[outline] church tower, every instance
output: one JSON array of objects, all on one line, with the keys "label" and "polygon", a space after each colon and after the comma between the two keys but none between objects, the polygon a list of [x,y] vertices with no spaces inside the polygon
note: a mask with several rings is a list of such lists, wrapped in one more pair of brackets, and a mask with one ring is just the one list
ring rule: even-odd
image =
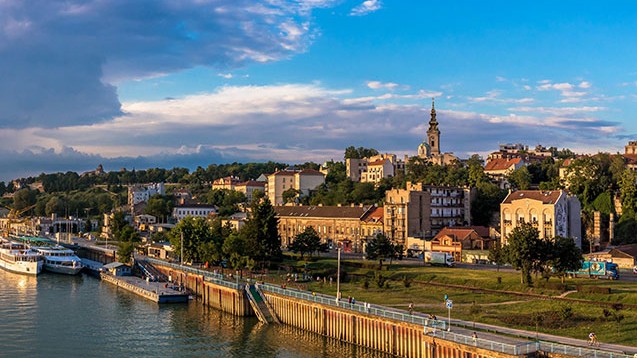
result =
[{"label": "church tower", "polygon": [[431,117],[429,123],[429,128],[427,132],[427,142],[429,145],[431,151],[431,155],[435,156],[440,155],[440,131],[438,127],[438,123],[436,117],[436,113],[434,105],[434,100],[432,97],[432,102]]}]

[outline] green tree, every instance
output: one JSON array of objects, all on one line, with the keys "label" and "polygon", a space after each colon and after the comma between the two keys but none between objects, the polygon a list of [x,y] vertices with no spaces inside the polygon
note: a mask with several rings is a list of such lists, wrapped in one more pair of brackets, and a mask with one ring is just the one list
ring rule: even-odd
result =
[{"label": "green tree", "polygon": [[113,239],[119,240],[120,235],[124,228],[128,226],[128,223],[125,218],[125,214],[122,212],[114,212],[110,221],[110,229]]},{"label": "green tree", "polygon": [[548,260],[553,272],[560,277],[563,283],[567,271],[575,271],[581,268],[583,260],[582,251],[575,243],[575,241],[571,238],[558,236],[554,238],[548,251],[549,255]]},{"label": "green tree", "polygon": [[205,250],[209,249],[208,243],[213,241],[213,234],[210,226],[204,218],[196,217],[186,217],[179,222],[169,234],[170,243],[177,253],[181,254],[181,245],[183,236],[183,261],[199,262],[203,262],[209,253]]},{"label": "green tree", "polygon": [[173,208],[173,203],[171,197],[163,196],[158,194],[153,196],[149,199],[143,213],[157,217],[161,222],[166,222],[168,217],[171,213]]},{"label": "green tree", "polygon": [[505,247],[505,255],[507,263],[511,264],[515,269],[521,271],[521,283],[531,286],[532,282],[531,274],[535,268],[544,251],[544,245],[539,238],[539,231],[529,223],[525,223],[520,226],[515,227],[507,239],[508,244]]},{"label": "green tree", "polygon": [[297,197],[300,193],[301,192],[292,187],[289,188],[282,193],[282,199],[284,203],[293,203]]},{"label": "green tree", "polygon": [[620,198],[622,205],[622,212],[624,216],[626,214],[635,216],[634,215],[637,211],[637,186],[634,184],[637,183],[637,173],[629,169],[625,169],[622,174],[620,179],[619,186],[619,192]]},{"label": "green tree", "polygon": [[26,188],[25,189],[21,189],[17,191],[14,195],[13,200],[13,210],[19,211],[36,204],[37,196],[37,191]]},{"label": "green tree", "polygon": [[509,174],[507,179],[515,189],[516,188],[520,190],[525,190],[529,189],[531,182],[532,178],[530,173],[527,167],[523,165],[523,167],[517,169],[513,171]]},{"label": "green tree", "polygon": [[278,219],[269,199],[265,198],[261,200],[253,200],[250,216],[239,234],[243,235],[246,241],[251,243],[253,251],[250,256],[263,264],[263,265],[273,260],[279,260],[282,256],[280,239],[278,231]]},{"label": "green tree", "polygon": [[507,192],[499,188],[496,184],[486,181],[482,182],[479,182],[476,188],[476,195],[471,204],[471,210],[472,222],[474,225],[491,226],[493,219],[495,213],[499,213],[500,208],[500,204],[506,196]]},{"label": "green tree", "polygon": [[488,254],[488,258],[489,260],[497,265],[497,271],[499,272],[499,267],[506,263],[505,251],[500,242],[496,241],[492,247],[490,249]]},{"label": "green tree", "polygon": [[312,252],[323,251],[327,251],[327,244],[322,244],[319,236],[314,228],[310,226],[307,226],[304,231],[300,233],[295,236],[294,240],[290,246],[290,250],[295,253],[300,253],[302,261],[305,254],[309,254],[311,256]]},{"label": "green tree", "polygon": [[357,148],[353,146],[350,146],[345,149],[345,153],[344,155],[345,159],[358,159],[367,158],[376,155],[378,155],[378,151],[376,149],[370,148],[359,147]]},{"label": "green tree", "polygon": [[392,259],[396,256],[397,250],[396,246],[382,233],[378,233],[375,237],[373,237],[367,241],[365,253],[367,259],[372,260],[379,260],[379,270],[382,270],[382,265],[384,260],[388,259]]}]

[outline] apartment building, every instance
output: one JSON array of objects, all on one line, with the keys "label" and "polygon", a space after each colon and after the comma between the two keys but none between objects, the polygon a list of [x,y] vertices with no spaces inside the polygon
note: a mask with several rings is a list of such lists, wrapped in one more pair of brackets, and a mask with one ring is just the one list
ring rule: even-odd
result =
[{"label": "apartment building", "polygon": [[306,169],[304,170],[281,170],[267,176],[268,181],[266,188],[267,194],[269,199],[273,205],[284,205],[283,194],[286,190],[293,189],[297,190],[300,196],[304,196],[309,195],[310,191],[315,189],[325,181],[325,175],[317,170]]},{"label": "apartment building", "polygon": [[571,237],[581,248],[581,205],[576,196],[569,195],[565,190],[546,191],[534,190],[518,190],[509,193],[500,206],[501,220],[501,231],[503,243],[506,243],[507,237],[514,229],[524,223],[529,223],[538,229],[540,238],[551,239],[556,236]]},{"label": "apartment building", "polygon": [[423,238],[431,234],[431,195],[426,191],[422,190],[422,185],[413,185],[409,182],[406,189],[392,189],[386,192],[384,207],[384,231],[386,236],[397,244],[406,245],[408,237],[414,237]]}]

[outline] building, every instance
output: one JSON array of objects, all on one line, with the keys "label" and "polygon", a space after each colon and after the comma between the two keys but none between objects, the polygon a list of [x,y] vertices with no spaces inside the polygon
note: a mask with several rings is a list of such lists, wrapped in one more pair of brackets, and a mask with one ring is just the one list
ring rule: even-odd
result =
[{"label": "building", "polygon": [[529,149],[529,147],[519,143],[515,144],[506,143],[508,144],[499,144],[499,150],[491,153],[487,157],[488,160],[499,159],[509,159],[520,158],[529,163],[541,163],[545,158],[553,157],[553,153],[552,149],[556,148],[547,148],[541,145],[537,145],[534,149]]},{"label": "building", "polygon": [[608,261],[615,263],[621,268],[634,268],[637,264],[637,244],[626,244],[606,249],[606,250],[585,255],[587,260]]},{"label": "building", "polygon": [[235,185],[234,190],[243,193],[246,197],[247,202],[252,202],[254,192],[259,191],[265,194],[265,190],[267,182],[258,181],[250,180],[248,181],[242,182]]},{"label": "building", "polygon": [[231,226],[233,230],[237,231],[237,232],[241,230],[245,224],[248,218],[248,214],[245,212],[238,212],[233,214],[227,218],[221,220],[221,225],[226,226],[226,225],[230,225]]},{"label": "building", "polygon": [[408,157],[406,156],[402,159],[398,158],[395,154],[388,153],[384,153],[365,158],[358,159],[354,158],[348,158],[345,160],[347,176],[354,182],[371,182],[375,183],[379,182],[382,178],[386,178],[394,176],[398,173],[404,173]]},{"label": "building", "polygon": [[637,141],[629,141],[627,145],[625,147],[625,152],[623,155],[626,165],[626,167],[634,171],[637,170]]},{"label": "building", "polygon": [[133,207],[137,204],[148,201],[151,197],[158,194],[161,195],[165,195],[164,183],[152,183],[154,184],[136,185],[132,185],[128,187],[128,203],[129,207]]},{"label": "building", "polygon": [[384,207],[384,234],[391,240],[398,244],[405,245],[408,237],[424,238],[431,233],[431,195],[426,191],[422,190],[422,185],[413,185],[407,182],[407,189],[392,189],[386,192]]},{"label": "building", "polygon": [[119,262],[111,262],[113,263],[105,264],[102,268],[103,270],[114,276],[130,276],[132,272],[132,271],[131,267],[123,263]]},{"label": "building", "polygon": [[315,189],[325,181],[325,175],[317,170],[307,169],[302,170],[284,170],[278,171],[268,176],[268,180],[266,188],[268,197],[273,206],[285,204],[283,198],[283,193],[290,189],[295,189],[299,196],[304,196],[309,195],[310,191]]},{"label": "building", "polygon": [[475,189],[464,187],[438,186],[422,185],[421,190],[429,192],[431,200],[431,213],[430,217],[431,223],[431,236],[436,235],[443,227],[464,226],[471,225],[471,203],[476,194]]},{"label": "building", "polygon": [[445,252],[452,254],[456,262],[461,262],[463,257],[463,250],[489,250],[495,241],[490,235],[490,230],[486,227],[476,226],[478,227],[461,227],[443,228],[432,240],[425,243],[426,251]]},{"label": "building", "polygon": [[378,235],[384,233],[383,227],[384,227],[384,207],[374,207],[369,210],[363,217],[361,220],[361,236],[366,240],[374,237]]},{"label": "building", "polygon": [[529,223],[538,229],[541,239],[551,239],[556,236],[569,237],[575,241],[578,247],[581,247],[581,205],[577,197],[569,195],[565,190],[546,191],[534,190],[517,190],[509,193],[500,206],[502,240],[506,243],[507,237],[514,229],[524,223]]},{"label": "building", "polygon": [[441,133],[438,125],[434,103],[432,98],[432,106],[430,114],[429,126],[427,132],[427,139],[421,143],[418,148],[418,157],[426,160],[434,164],[441,165],[448,165],[453,163],[459,159],[451,153],[442,153],[441,150],[440,135]]},{"label": "building", "polygon": [[498,158],[494,159],[488,160],[484,168],[484,173],[499,183],[501,188],[505,189],[509,187],[509,184],[507,180],[507,176],[512,172],[526,165],[526,162],[521,158],[513,158],[509,159],[505,158]]},{"label": "building", "polygon": [[282,245],[287,247],[291,244],[296,236],[308,227],[313,227],[323,243],[327,243],[333,247],[340,245],[345,252],[362,252],[364,244],[363,239],[367,237],[362,231],[363,223],[367,214],[374,212],[377,208],[373,206],[362,206],[274,206],[279,222],[278,227]]},{"label": "building", "polygon": [[214,190],[235,190],[235,186],[241,182],[238,177],[230,176],[226,176],[228,177],[219,178],[214,180],[211,187]]},{"label": "building", "polygon": [[215,216],[217,213],[217,209],[214,205],[204,204],[191,204],[187,205],[174,206],[172,215],[177,221],[181,221],[184,217],[196,217],[207,218],[211,216]]}]

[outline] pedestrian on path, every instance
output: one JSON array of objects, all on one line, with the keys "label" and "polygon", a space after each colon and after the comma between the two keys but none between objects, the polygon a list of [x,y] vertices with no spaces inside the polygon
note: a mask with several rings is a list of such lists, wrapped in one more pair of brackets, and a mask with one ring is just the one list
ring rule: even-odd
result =
[{"label": "pedestrian on path", "polygon": [[413,302],[410,302],[408,308],[410,316],[411,314],[412,316],[413,310]]},{"label": "pedestrian on path", "polygon": [[474,331],[472,335],[472,338],[474,346],[477,346],[477,333]]}]

